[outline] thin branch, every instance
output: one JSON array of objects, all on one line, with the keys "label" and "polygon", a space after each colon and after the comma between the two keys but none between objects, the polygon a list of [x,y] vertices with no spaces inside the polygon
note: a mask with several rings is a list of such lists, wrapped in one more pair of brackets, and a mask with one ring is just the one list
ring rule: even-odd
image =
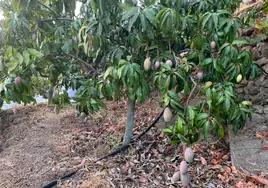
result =
[{"label": "thin branch", "polygon": [[252,4],[244,8],[242,8],[234,13],[235,16],[239,16],[243,11],[248,9],[251,8],[260,8],[264,2],[263,1],[259,1],[257,2]]},{"label": "thin branch", "polygon": [[189,105],[189,100],[190,100],[197,85],[197,84],[192,77],[191,75],[190,78],[192,82],[193,82],[194,86],[191,91],[189,97],[187,99],[185,108],[186,107]]},{"label": "thin branch", "polygon": [[49,76],[48,75],[44,75],[40,72],[39,71],[40,76],[45,78],[49,78]]},{"label": "thin branch", "polygon": [[41,2],[39,1],[41,0],[37,0],[37,2],[41,5],[46,8],[52,13],[56,16],[60,15],[56,13],[51,9],[51,8]]},{"label": "thin branch", "polygon": [[78,60],[79,61],[87,66],[94,71],[96,71],[96,70],[93,66],[89,64],[85,61],[76,56],[75,56],[71,54],[63,53],[66,55],[73,58],[74,59]]},{"label": "thin branch", "polygon": [[58,20],[67,21],[74,21],[72,19],[68,18],[52,18],[48,19],[42,19],[37,22],[46,22]]}]

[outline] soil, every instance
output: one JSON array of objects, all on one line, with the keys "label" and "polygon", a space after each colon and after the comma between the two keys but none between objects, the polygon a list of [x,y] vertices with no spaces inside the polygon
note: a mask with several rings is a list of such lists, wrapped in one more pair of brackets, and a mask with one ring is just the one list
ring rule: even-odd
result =
[{"label": "soil", "polygon": [[58,115],[44,105],[39,105],[37,106],[31,106],[20,108],[14,115],[11,110],[1,113],[2,124],[0,128],[1,132],[0,136],[1,140],[0,145],[0,187],[4,188],[19,187],[40,187],[40,185],[46,181],[53,179],[60,172],[56,167],[59,161],[66,156],[75,155],[70,152],[68,143],[69,139],[68,137],[74,127],[79,126],[84,124],[78,122],[75,117],[75,113],[73,109],[67,109],[62,113]]},{"label": "soil", "polygon": [[[0,139],[0,188],[35,188],[48,183],[75,169],[82,168],[73,177],[58,183],[57,187],[71,188],[75,187],[82,188],[108,188],[112,187],[121,188],[142,187],[146,188],[161,187],[173,188],[182,186],[180,182],[172,183],[170,179],[175,172],[179,170],[179,165],[183,158],[183,144],[171,145],[166,137],[158,128],[154,128],[145,135],[142,140],[134,145],[127,151],[114,157],[95,163],[91,162],[118,147],[122,141],[126,114],[126,102],[107,102],[107,108],[94,115],[86,121],[77,117],[74,106],[70,106],[62,110],[58,115],[54,113],[53,108],[49,108],[45,104],[23,107],[14,114],[11,110],[2,112],[0,116],[2,120]],[[261,179],[255,179],[237,171],[231,164],[229,149],[222,139],[212,141],[202,141],[192,146],[195,153],[195,161],[189,165],[188,171],[192,178],[191,187],[264,187],[263,181],[267,178],[262,174],[258,174]],[[142,105],[137,104],[135,118],[134,137],[141,133],[161,110],[156,101],[151,100]],[[205,161],[208,165],[202,165],[201,156]]]}]

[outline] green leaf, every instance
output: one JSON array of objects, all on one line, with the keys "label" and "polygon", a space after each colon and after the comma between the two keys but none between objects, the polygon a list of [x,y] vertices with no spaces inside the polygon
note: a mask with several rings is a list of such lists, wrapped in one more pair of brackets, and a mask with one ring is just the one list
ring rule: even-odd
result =
[{"label": "green leaf", "polygon": [[139,18],[139,13],[136,13],[135,15],[130,18],[128,26],[128,31],[131,32],[131,30],[134,24],[137,20],[138,16]]},{"label": "green leaf", "polygon": [[223,138],[225,133],[224,134],[224,129],[222,125],[223,124],[219,124],[218,135],[222,138]]},{"label": "green leaf", "polygon": [[21,53],[17,52],[16,54],[17,60],[18,58],[18,63],[21,64],[22,64],[23,60],[23,55],[22,57]]},{"label": "green leaf", "polygon": [[202,113],[198,114],[198,115],[196,119],[198,121],[208,118],[208,114],[206,113]]},{"label": "green leaf", "polygon": [[224,102],[224,106],[227,112],[228,110],[229,112],[230,107],[231,103],[230,105],[230,101],[227,97]]},{"label": "green leaf", "polygon": [[23,53],[23,57],[24,61],[26,64],[27,66],[29,64],[30,60],[30,53],[29,55],[28,51],[24,50]]},{"label": "green leaf", "polygon": [[208,136],[209,131],[210,123],[209,121],[206,121],[203,128],[204,132],[204,137],[207,138]]},{"label": "green leaf", "polygon": [[162,132],[169,134],[172,134],[174,132],[169,128],[165,128],[161,130],[163,131]]},{"label": "green leaf", "polygon": [[114,67],[109,67],[105,72],[104,77],[104,81],[110,74],[112,70],[113,72]]},{"label": "green leaf", "polygon": [[241,45],[248,44],[250,43],[246,40],[234,40],[232,43],[232,45]]},{"label": "green leaf", "polygon": [[213,59],[212,58],[208,58],[204,60],[203,61],[200,65],[202,66],[205,66],[211,63],[212,63]]},{"label": "green leaf", "polygon": [[35,49],[29,48],[27,49],[30,54],[38,58],[44,57],[43,56],[43,54]]},{"label": "green leaf", "polygon": [[188,118],[189,120],[193,120],[195,116],[195,112],[193,108],[194,107],[188,106],[187,108],[187,112]]},{"label": "green leaf", "polygon": [[176,131],[181,134],[184,134],[184,128],[180,117],[178,117],[176,124]]},{"label": "green leaf", "polygon": [[137,7],[130,7],[132,8],[127,8],[125,9],[123,14],[122,17],[122,21],[129,19],[131,17],[137,13],[138,13],[139,8]]},{"label": "green leaf", "polygon": [[156,16],[156,11],[152,8],[148,7],[144,9],[143,12],[144,12],[146,17],[152,25],[154,22],[154,20]]}]

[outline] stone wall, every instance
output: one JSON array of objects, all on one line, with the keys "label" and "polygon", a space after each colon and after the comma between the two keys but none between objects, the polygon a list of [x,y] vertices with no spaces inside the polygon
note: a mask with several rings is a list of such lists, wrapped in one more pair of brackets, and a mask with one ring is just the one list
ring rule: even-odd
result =
[{"label": "stone wall", "polygon": [[[236,90],[240,97],[244,98],[246,100],[250,100],[255,104],[259,104],[263,105],[268,104],[268,75],[264,73],[259,76],[259,77],[252,81],[253,80],[249,81],[244,80],[238,85]],[[245,50],[250,50],[253,56],[253,60],[259,65],[268,73],[268,42],[261,42],[253,46],[248,46],[242,48]]]}]

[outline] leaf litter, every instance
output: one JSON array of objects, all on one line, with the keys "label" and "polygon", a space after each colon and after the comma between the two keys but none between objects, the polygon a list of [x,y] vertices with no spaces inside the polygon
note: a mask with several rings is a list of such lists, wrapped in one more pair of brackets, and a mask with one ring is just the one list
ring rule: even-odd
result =
[{"label": "leaf litter", "polygon": [[[137,143],[128,150],[114,157],[96,163],[92,163],[95,159],[112,151],[119,146],[123,139],[126,111],[126,101],[114,102],[106,101],[107,109],[95,114],[85,122],[82,122],[70,114],[75,114],[75,108],[71,107],[65,108],[59,117],[61,125],[68,125],[66,128],[56,131],[54,146],[56,151],[61,151],[55,156],[51,156],[51,165],[43,175],[50,174],[47,178],[40,179],[32,184],[40,186],[40,181],[45,182],[59,176],[76,168],[85,166],[73,176],[65,181],[59,183],[57,187],[79,187],[83,188],[88,187],[92,188],[99,187],[108,188],[112,187],[125,188],[139,187],[148,188],[154,187],[161,188],[166,188],[181,187],[181,182],[173,183],[171,180],[173,174],[179,170],[179,165],[183,158],[183,151],[185,147],[183,144],[173,145],[169,144],[167,137],[157,128],[152,129]],[[233,188],[248,187],[267,187],[267,174],[248,174],[238,171],[231,163],[229,148],[223,139],[211,142],[203,140],[191,146],[195,153],[194,162],[190,164],[188,170],[192,179],[190,187],[229,187]],[[161,110],[157,103],[152,100],[148,100],[143,105],[137,104],[135,118],[134,137],[140,134]],[[47,119],[46,114],[39,118],[33,117],[29,114],[31,120],[35,125]],[[22,187],[26,184],[18,184],[14,183],[15,187]],[[44,106],[35,109],[35,111],[43,111]],[[42,130],[46,131],[46,127],[42,125]],[[24,174],[24,169],[21,169],[20,174]],[[19,181],[19,177],[15,177],[16,180]]]}]

